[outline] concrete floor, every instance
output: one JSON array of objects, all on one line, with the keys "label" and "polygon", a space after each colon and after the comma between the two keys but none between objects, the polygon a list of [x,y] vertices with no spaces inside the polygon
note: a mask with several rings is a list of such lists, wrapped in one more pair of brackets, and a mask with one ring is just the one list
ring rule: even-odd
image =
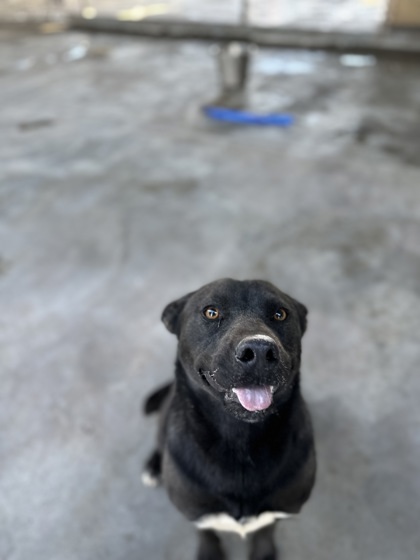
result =
[{"label": "concrete floor", "polygon": [[[150,390],[171,376],[176,342],[159,321],[163,305],[215,277],[267,278],[306,303],[310,311],[303,358],[304,391],[314,416],[320,471],[314,495],[298,519],[281,524],[277,534],[284,560],[416,560],[420,549],[420,383],[419,368],[420,296],[420,77],[418,64],[385,61],[359,68],[345,66],[350,60],[323,53],[260,51],[255,55],[250,104],[256,109],[289,110],[297,116],[297,124],[289,130],[219,126],[200,117],[199,106],[216,95],[215,67],[207,45],[75,34],[28,36],[3,31],[0,36],[0,272],[1,343],[0,422],[0,560],[185,560],[194,556],[195,536],[192,527],[171,507],[164,493],[141,487],[140,468],[153,443],[154,421],[140,417],[139,403]],[[244,559],[244,544],[233,537],[225,540],[232,560]]]}]

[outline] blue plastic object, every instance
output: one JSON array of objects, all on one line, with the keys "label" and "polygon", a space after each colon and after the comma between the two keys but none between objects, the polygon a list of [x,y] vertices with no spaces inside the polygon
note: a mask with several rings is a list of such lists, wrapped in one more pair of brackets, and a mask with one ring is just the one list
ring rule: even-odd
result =
[{"label": "blue plastic object", "polygon": [[293,116],[289,114],[279,114],[275,113],[267,114],[257,114],[245,111],[221,107],[215,106],[205,106],[203,109],[204,114],[209,118],[220,121],[240,124],[251,125],[269,126],[288,127],[292,125],[295,120]]}]

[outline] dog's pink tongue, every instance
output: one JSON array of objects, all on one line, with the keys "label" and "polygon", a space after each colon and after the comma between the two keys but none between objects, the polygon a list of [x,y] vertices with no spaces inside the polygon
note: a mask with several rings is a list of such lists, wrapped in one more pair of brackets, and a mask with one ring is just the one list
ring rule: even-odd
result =
[{"label": "dog's pink tongue", "polygon": [[272,392],[270,387],[266,386],[260,387],[234,388],[233,387],[233,391],[237,396],[240,403],[246,410],[251,411],[258,411],[267,409],[271,405],[272,401]]}]

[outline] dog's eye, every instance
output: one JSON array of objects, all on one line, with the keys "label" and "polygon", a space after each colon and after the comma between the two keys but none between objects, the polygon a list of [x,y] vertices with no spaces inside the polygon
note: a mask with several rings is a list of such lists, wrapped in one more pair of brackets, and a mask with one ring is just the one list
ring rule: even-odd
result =
[{"label": "dog's eye", "polygon": [[206,307],[203,311],[204,316],[208,319],[211,320],[213,320],[218,319],[220,314],[218,309],[210,306],[211,307]]},{"label": "dog's eye", "polygon": [[278,321],[283,321],[286,319],[287,315],[287,313],[285,309],[281,308],[274,314],[274,319]]}]

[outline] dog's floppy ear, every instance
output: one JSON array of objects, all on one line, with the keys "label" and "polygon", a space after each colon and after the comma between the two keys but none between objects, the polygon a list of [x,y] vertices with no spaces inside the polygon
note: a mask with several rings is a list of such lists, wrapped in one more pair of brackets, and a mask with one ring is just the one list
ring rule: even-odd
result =
[{"label": "dog's floppy ear", "polygon": [[305,305],[296,300],[294,300],[294,302],[298,315],[301,331],[302,337],[304,333],[305,333],[307,325],[307,315],[308,311]]},{"label": "dog's floppy ear", "polygon": [[165,308],[162,314],[161,318],[168,331],[174,334],[179,335],[179,321],[180,315],[185,305],[189,299],[195,292],[191,292],[186,295],[168,304]]}]

